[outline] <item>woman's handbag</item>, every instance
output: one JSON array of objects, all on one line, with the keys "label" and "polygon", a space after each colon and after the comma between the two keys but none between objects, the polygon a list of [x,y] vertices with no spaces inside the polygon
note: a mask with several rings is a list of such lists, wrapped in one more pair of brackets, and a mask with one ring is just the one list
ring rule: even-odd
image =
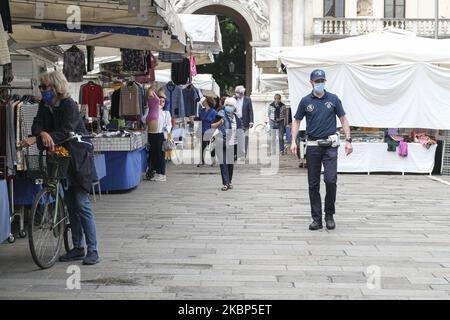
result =
[{"label": "woman's handbag", "polygon": [[166,152],[174,150],[176,147],[176,146],[173,140],[172,139],[168,139],[163,142],[162,149],[165,153]]}]

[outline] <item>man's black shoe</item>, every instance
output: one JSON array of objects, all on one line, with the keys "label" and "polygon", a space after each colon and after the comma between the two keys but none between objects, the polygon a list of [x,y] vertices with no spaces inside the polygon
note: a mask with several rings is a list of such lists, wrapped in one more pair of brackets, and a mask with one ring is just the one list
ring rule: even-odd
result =
[{"label": "man's black shoe", "polygon": [[59,257],[59,261],[62,262],[74,261],[79,260],[83,260],[85,257],[85,249],[83,248],[73,248],[73,249],[66,253],[66,254]]},{"label": "man's black shoe", "polygon": [[336,227],[335,222],[333,216],[334,215],[326,215],[325,218],[326,224],[326,228],[329,230],[334,230]]},{"label": "man's black shoe", "polygon": [[310,224],[309,229],[309,230],[314,231],[315,231],[319,230],[323,228],[323,226],[321,222],[314,221]]},{"label": "man's black shoe", "polygon": [[89,251],[83,261],[83,264],[86,265],[93,265],[99,263],[100,259],[97,251]]}]

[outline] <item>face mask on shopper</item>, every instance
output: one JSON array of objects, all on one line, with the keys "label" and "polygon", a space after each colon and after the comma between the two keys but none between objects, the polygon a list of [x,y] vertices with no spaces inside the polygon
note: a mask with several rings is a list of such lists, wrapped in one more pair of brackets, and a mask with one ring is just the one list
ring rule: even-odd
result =
[{"label": "face mask on shopper", "polygon": [[54,93],[53,90],[50,90],[42,92],[42,99],[46,105],[47,103],[49,106],[52,102],[54,97]]},{"label": "face mask on shopper", "polygon": [[325,89],[325,83],[316,83],[315,82],[314,87],[315,92],[320,94],[324,93]]},{"label": "face mask on shopper", "polygon": [[225,111],[230,114],[234,112],[234,107],[230,106],[225,106]]}]

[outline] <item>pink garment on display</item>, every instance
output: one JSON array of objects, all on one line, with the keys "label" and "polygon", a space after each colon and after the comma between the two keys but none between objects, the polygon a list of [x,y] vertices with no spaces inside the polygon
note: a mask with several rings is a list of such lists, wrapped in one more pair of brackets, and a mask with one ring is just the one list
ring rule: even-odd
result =
[{"label": "pink garment on display", "polygon": [[408,145],[405,141],[401,141],[399,146],[398,151],[399,155],[403,157],[407,157],[408,155]]},{"label": "pink garment on display", "polygon": [[196,61],[195,57],[191,55],[190,58],[190,64],[191,72],[191,76],[194,77],[197,75],[196,62]]},{"label": "pink garment on display", "polygon": [[158,120],[159,114],[160,104],[160,100],[158,96],[154,93],[153,97],[150,97],[148,100],[148,107],[149,109],[146,121],[147,121],[147,123],[152,120]]}]

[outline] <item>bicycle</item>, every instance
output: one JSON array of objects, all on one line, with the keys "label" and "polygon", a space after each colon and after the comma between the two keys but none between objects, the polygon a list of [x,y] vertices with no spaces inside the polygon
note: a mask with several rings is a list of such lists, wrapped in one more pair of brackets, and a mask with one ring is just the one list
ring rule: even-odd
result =
[{"label": "bicycle", "polygon": [[[64,201],[62,181],[66,179],[71,157],[45,154],[42,152],[38,155],[26,155],[27,174],[28,178],[35,180],[37,184],[41,184],[43,188],[37,195],[29,215],[28,224],[28,233],[29,245],[32,257],[35,263],[42,269],[46,269],[52,267],[55,263],[59,255],[63,241],[66,252],[72,248],[70,240],[70,226],[68,217],[67,208]],[[93,136],[83,136],[71,133],[69,138],[68,138],[56,145],[60,146],[71,140],[77,140],[81,143],[91,144],[80,139],[85,138],[93,138]]]}]

